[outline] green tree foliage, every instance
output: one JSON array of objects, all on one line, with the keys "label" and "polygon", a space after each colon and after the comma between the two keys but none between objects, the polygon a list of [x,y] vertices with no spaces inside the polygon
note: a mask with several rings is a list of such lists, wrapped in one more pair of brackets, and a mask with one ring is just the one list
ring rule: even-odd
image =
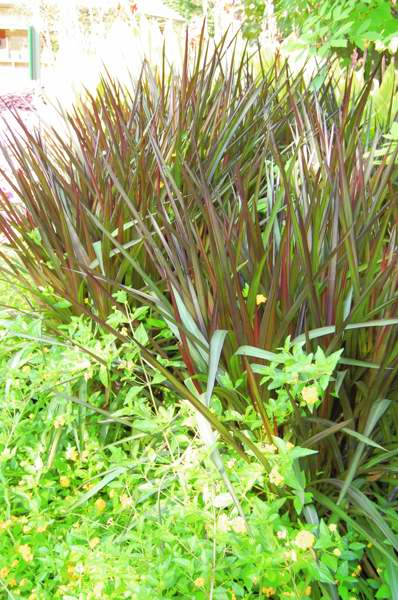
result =
[{"label": "green tree foliage", "polygon": [[297,0],[293,3],[288,0],[275,0],[275,6],[277,13],[279,27],[285,35],[295,32],[300,36],[305,43],[324,56],[333,51],[337,51],[344,56],[348,57],[356,48],[363,52],[371,50],[382,51],[388,51],[392,54],[396,54],[397,50],[398,20],[398,13],[390,0],[324,0],[314,3],[307,0]]},{"label": "green tree foliage", "polygon": [[202,11],[202,4],[201,0],[165,0],[165,4],[166,4],[171,8],[187,19],[189,19],[196,15],[200,14]]}]

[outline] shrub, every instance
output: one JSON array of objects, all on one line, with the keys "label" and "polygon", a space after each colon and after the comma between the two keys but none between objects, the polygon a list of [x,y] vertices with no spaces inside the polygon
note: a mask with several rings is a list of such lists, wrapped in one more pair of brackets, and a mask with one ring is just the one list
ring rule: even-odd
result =
[{"label": "shrub", "polygon": [[[333,75],[321,72],[308,81],[303,72],[293,76],[278,58],[267,71],[259,57],[260,73],[257,77],[248,53],[228,64],[223,43],[212,54],[202,46],[192,66],[187,57],[182,75],[151,74],[147,68],[130,94],[107,80],[89,109],[81,107],[68,117],[78,141],[77,147],[54,134],[49,141],[29,135],[27,149],[16,139],[13,151],[24,171],[16,170],[15,190],[26,207],[25,217],[4,199],[4,233],[30,276],[24,285],[50,285],[56,296],[69,300],[67,311],[88,313],[123,344],[128,341],[129,331],[122,333],[107,317],[115,296],[126,313],[142,300],[169,325],[178,342],[184,364],[170,365],[158,345],[138,335],[134,317],[130,334],[147,364],[159,370],[171,388],[193,404],[242,460],[252,463],[253,457],[273,473],[263,443],[290,442],[318,452],[304,461],[292,499],[310,524],[331,512],[372,542],[392,573],[397,563],[394,552],[383,548],[385,538],[397,550],[388,495],[393,492],[396,444],[396,396],[397,366],[396,207],[397,141],[383,139],[369,115],[372,79],[358,93],[352,72],[347,74],[342,95],[335,93]],[[281,399],[290,398],[292,409],[282,415],[274,409],[276,389],[261,384],[265,366],[289,336],[294,344],[283,350],[297,368],[299,405],[286,382]],[[305,382],[300,370],[314,359],[329,366],[343,347],[335,383]],[[366,554],[366,576],[372,576],[375,559]],[[53,316],[59,318],[57,307],[50,289],[47,293]],[[393,110],[390,102],[383,125],[388,132]],[[21,273],[19,264],[6,255],[10,270]],[[66,256],[68,262],[67,281],[61,264]],[[50,143],[49,160],[45,159],[44,143]],[[278,358],[275,373],[287,368]],[[43,301],[43,290],[35,288],[36,295]],[[312,411],[299,406],[307,399]],[[247,430],[251,417],[257,425]],[[128,116],[121,116],[120,101]],[[275,470],[272,475],[275,485],[279,479]],[[320,375],[330,377],[330,368]]]}]

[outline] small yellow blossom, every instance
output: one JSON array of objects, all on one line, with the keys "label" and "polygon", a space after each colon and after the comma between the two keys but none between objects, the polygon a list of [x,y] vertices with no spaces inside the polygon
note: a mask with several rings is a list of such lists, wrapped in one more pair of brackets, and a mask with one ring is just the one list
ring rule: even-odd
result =
[{"label": "small yellow blossom", "polygon": [[304,593],[307,597],[311,597],[310,596],[312,592],[312,590],[311,586],[307,586],[304,591]]},{"label": "small yellow blossom", "polygon": [[12,450],[10,448],[6,447],[7,448],[4,448],[0,455],[0,458],[4,459],[2,460],[7,460],[11,458],[12,454]]},{"label": "small yellow blossom", "polygon": [[26,544],[18,546],[18,551],[19,553],[22,557],[25,562],[31,562],[33,559],[33,555],[30,546]]},{"label": "small yellow blossom", "polygon": [[93,597],[97,599],[102,599],[103,597],[104,584],[102,583],[98,583],[94,586],[93,591]]},{"label": "small yellow blossom", "polygon": [[277,531],[277,535],[278,539],[286,539],[287,535],[287,531],[284,529]]},{"label": "small yellow blossom", "polygon": [[356,577],[359,576],[362,570],[362,569],[361,565],[358,565],[354,571],[353,571],[351,575],[352,577]]},{"label": "small yellow blossom", "polygon": [[19,582],[19,587],[23,587],[25,586],[29,583],[28,579],[24,578]]},{"label": "small yellow blossom", "polygon": [[370,541],[367,545],[367,549],[368,547],[369,549],[373,547],[373,545]]},{"label": "small yellow blossom", "polygon": [[221,532],[225,533],[229,531],[231,527],[231,524],[228,518],[225,514],[221,514],[219,518],[217,520],[217,529]]},{"label": "small yellow blossom", "polygon": [[295,550],[291,550],[289,551],[284,553],[284,557],[288,560],[295,562],[297,561],[297,554]]},{"label": "small yellow blossom", "polygon": [[198,577],[194,582],[195,587],[200,588],[198,587],[203,587],[205,585],[205,581],[203,577]]},{"label": "small yellow blossom", "polygon": [[294,444],[290,443],[292,442],[287,442],[286,445],[287,449],[290,450],[294,448],[295,447]]},{"label": "small yellow blossom", "polygon": [[9,579],[7,582],[8,586],[11,587],[16,587],[17,585],[17,581],[14,576],[13,578]]},{"label": "small yellow blossom", "polygon": [[8,575],[10,571],[8,567],[4,567],[0,569],[0,577],[1,579],[5,579]]},{"label": "small yellow blossom", "polygon": [[33,592],[29,595],[28,600],[37,600],[37,596],[35,592]]},{"label": "small yellow blossom", "polygon": [[133,503],[133,498],[125,494],[122,494],[120,497],[120,503],[123,508],[128,508],[132,507]]},{"label": "small yellow blossom", "polygon": [[31,367],[29,365],[25,365],[22,369],[22,372],[25,374],[29,374],[31,370]]},{"label": "small yellow blossom", "polygon": [[271,587],[263,587],[261,590],[262,594],[269,598],[270,597],[274,596],[276,592],[275,588]]},{"label": "small yellow blossom", "polygon": [[100,539],[97,537],[90,539],[89,542],[89,548],[93,550],[99,543],[100,545]]},{"label": "small yellow blossom", "polygon": [[67,566],[67,572],[69,577],[71,578],[75,578],[76,574],[75,572],[75,568],[73,564],[71,563],[70,562]]},{"label": "small yellow blossom", "polygon": [[301,530],[297,535],[294,542],[296,546],[303,550],[307,550],[313,547],[314,544],[316,539],[314,535],[310,532],[306,530]]},{"label": "small yellow blossom", "polygon": [[339,548],[335,548],[333,551],[334,556],[339,557],[341,556],[341,550]]},{"label": "small yellow blossom", "polygon": [[0,522],[0,531],[8,529],[12,524],[12,522],[9,518],[8,520]]},{"label": "small yellow blossom", "polygon": [[271,444],[263,444],[261,448],[265,453],[274,454],[276,453],[277,449],[275,445]]},{"label": "small yellow blossom", "polygon": [[284,482],[284,478],[283,477],[276,466],[274,466],[271,471],[269,475],[269,479],[271,483],[277,486],[281,486]]},{"label": "small yellow blossom", "polygon": [[65,453],[66,459],[71,461],[76,462],[78,459],[78,453],[75,447],[73,447],[69,446],[66,451]]},{"label": "small yellow blossom", "polygon": [[247,529],[246,523],[243,517],[239,516],[232,520],[231,524],[232,528],[235,533],[246,533]]},{"label": "small yellow blossom", "polygon": [[23,533],[29,533],[31,531],[32,527],[31,525],[24,525],[22,529]]},{"label": "small yellow blossom", "polygon": [[302,393],[302,397],[304,401],[307,405],[312,406],[318,401],[318,391],[316,385],[311,385],[313,386],[308,386],[303,388]]},{"label": "small yellow blossom", "polygon": [[265,304],[267,300],[267,298],[266,296],[262,294],[258,294],[256,297],[256,305],[258,306],[262,304]]},{"label": "small yellow blossom", "polygon": [[98,512],[102,512],[105,510],[106,506],[106,502],[101,498],[100,498],[96,500],[95,505],[96,508]]},{"label": "small yellow blossom", "polygon": [[70,479],[66,476],[61,476],[59,481],[62,488],[68,488],[70,485]]},{"label": "small yellow blossom", "polygon": [[37,526],[36,531],[39,533],[41,533],[47,530],[48,526],[48,523],[44,523]]},{"label": "small yellow blossom", "polygon": [[17,565],[18,567],[19,561],[18,559],[14,559],[14,560],[11,564],[12,568],[15,568]]},{"label": "small yellow blossom", "polygon": [[66,419],[65,420],[65,415],[60,415],[55,418],[53,425],[55,429],[58,429],[65,425]]},{"label": "small yellow blossom", "polygon": [[82,563],[78,563],[75,567],[74,569],[75,573],[79,575],[83,575],[85,571],[84,565]]},{"label": "small yellow blossom", "polygon": [[335,533],[337,530],[337,524],[331,523],[331,525],[330,523],[328,527],[330,531],[330,532]]}]

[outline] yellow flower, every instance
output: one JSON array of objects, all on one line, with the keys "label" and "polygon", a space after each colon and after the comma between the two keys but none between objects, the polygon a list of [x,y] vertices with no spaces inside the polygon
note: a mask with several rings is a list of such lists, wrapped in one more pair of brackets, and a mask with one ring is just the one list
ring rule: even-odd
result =
[{"label": "yellow flower", "polygon": [[296,562],[297,560],[297,554],[294,549],[289,551],[284,553],[284,557],[288,560],[293,561],[291,562]]},{"label": "yellow flower", "polygon": [[331,523],[331,525],[330,523],[328,527],[330,531],[330,532],[335,533],[337,530],[337,524]]},{"label": "yellow flower", "polygon": [[17,565],[18,567],[19,561],[18,559],[14,559],[14,560],[11,564],[11,565],[14,569]]},{"label": "yellow flower", "polygon": [[362,569],[361,565],[358,565],[354,571],[353,571],[351,575],[352,577],[356,577],[359,576],[362,570]]},{"label": "yellow flower", "polygon": [[282,530],[278,530],[276,536],[277,534],[278,539],[286,539],[287,535],[287,531],[284,529]]},{"label": "yellow flower", "polygon": [[277,486],[281,486],[284,482],[284,478],[283,477],[276,466],[274,466],[271,471],[269,475],[269,479],[271,483]]},{"label": "yellow flower", "polygon": [[225,533],[229,531],[231,527],[231,524],[228,518],[225,514],[221,514],[219,518],[217,520],[217,529],[221,532]]},{"label": "yellow flower", "polygon": [[9,587],[16,587],[17,585],[17,581],[14,576],[14,578],[9,579],[7,582]]},{"label": "yellow flower", "polygon": [[262,593],[267,597],[272,597],[276,592],[275,588],[271,587],[263,587],[261,590]]},{"label": "yellow flower", "polygon": [[65,425],[65,415],[60,415],[55,418],[53,425],[55,429],[59,429],[61,427]]},{"label": "yellow flower", "polygon": [[78,563],[75,567],[74,569],[75,573],[79,575],[83,575],[85,571],[84,565],[82,563]]},{"label": "yellow flower", "polygon": [[205,581],[203,577],[198,577],[194,582],[195,587],[203,587],[205,585]]},{"label": "yellow flower", "polygon": [[97,537],[90,539],[89,542],[89,546],[92,550],[100,543],[100,539]]},{"label": "yellow flower", "polygon": [[0,531],[8,529],[11,525],[12,523],[12,521],[8,519],[8,520],[0,522]]},{"label": "yellow flower", "polygon": [[0,569],[0,577],[1,579],[5,579],[8,575],[10,570],[9,569],[8,567],[4,567]]},{"label": "yellow flower", "polygon": [[341,550],[339,548],[335,548],[333,551],[333,553],[336,557],[340,557],[341,555]]},{"label": "yellow flower", "polygon": [[73,447],[69,446],[66,451],[65,453],[66,459],[75,462],[78,460],[78,453],[75,447]]},{"label": "yellow flower", "polygon": [[106,502],[101,498],[100,498],[96,500],[95,505],[96,508],[98,512],[102,512],[105,510],[106,506]]},{"label": "yellow flower", "polygon": [[48,526],[48,523],[44,523],[42,524],[37,526],[36,531],[39,533],[41,533],[47,530]]},{"label": "yellow flower", "polygon": [[29,365],[25,365],[22,369],[22,372],[25,374],[29,374],[31,370],[31,367]]},{"label": "yellow flower", "polygon": [[258,294],[256,297],[256,305],[258,306],[262,304],[265,304],[267,300],[267,298],[266,296],[262,294]]},{"label": "yellow flower", "polygon": [[243,517],[239,516],[232,520],[231,524],[232,528],[235,533],[246,533],[247,529],[246,523]]},{"label": "yellow flower", "polygon": [[93,597],[97,599],[103,599],[103,594],[104,584],[102,583],[98,583],[94,586],[93,593]]},{"label": "yellow flower", "polygon": [[311,586],[307,586],[304,591],[305,595],[309,597],[310,597],[311,593],[312,593],[312,589]]},{"label": "yellow flower", "polygon": [[71,563],[70,562],[67,566],[67,572],[69,577],[73,579],[76,575],[74,565]]},{"label": "yellow flower", "polygon": [[37,596],[35,592],[33,592],[29,595],[28,600],[37,600]]},{"label": "yellow flower", "polygon": [[66,476],[61,476],[59,481],[62,488],[68,488],[70,485],[70,479]]},{"label": "yellow flower", "polygon": [[313,386],[308,386],[303,388],[302,393],[302,397],[304,401],[307,405],[312,406],[318,401],[318,391],[316,385],[311,385]]},{"label": "yellow flower", "polygon": [[129,496],[125,494],[122,494],[120,497],[120,503],[123,508],[130,508],[133,504],[133,499]]},{"label": "yellow flower", "polygon": [[31,549],[29,545],[25,544],[26,545],[22,545],[18,546],[18,551],[19,553],[22,557],[25,562],[31,562],[33,559],[33,555]]},{"label": "yellow flower", "polygon": [[313,547],[314,544],[316,539],[314,535],[310,532],[306,530],[301,530],[297,535],[294,542],[296,546],[303,550],[307,550]]},{"label": "yellow flower", "polygon": [[19,587],[23,587],[27,585],[30,582],[25,578],[23,578],[19,583]]}]

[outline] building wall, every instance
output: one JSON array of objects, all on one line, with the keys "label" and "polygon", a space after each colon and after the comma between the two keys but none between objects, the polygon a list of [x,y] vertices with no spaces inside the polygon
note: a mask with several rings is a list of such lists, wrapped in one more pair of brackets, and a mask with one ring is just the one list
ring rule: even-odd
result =
[{"label": "building wall", "polygon": [[24,82],[29,80],[29,65],[28,34],[27,29],[30,24],[30,20],[29,15],[25,14],[14,7],[2,5],[0,1],[0,75],[2,88],[13,87],[20,82]]}]

